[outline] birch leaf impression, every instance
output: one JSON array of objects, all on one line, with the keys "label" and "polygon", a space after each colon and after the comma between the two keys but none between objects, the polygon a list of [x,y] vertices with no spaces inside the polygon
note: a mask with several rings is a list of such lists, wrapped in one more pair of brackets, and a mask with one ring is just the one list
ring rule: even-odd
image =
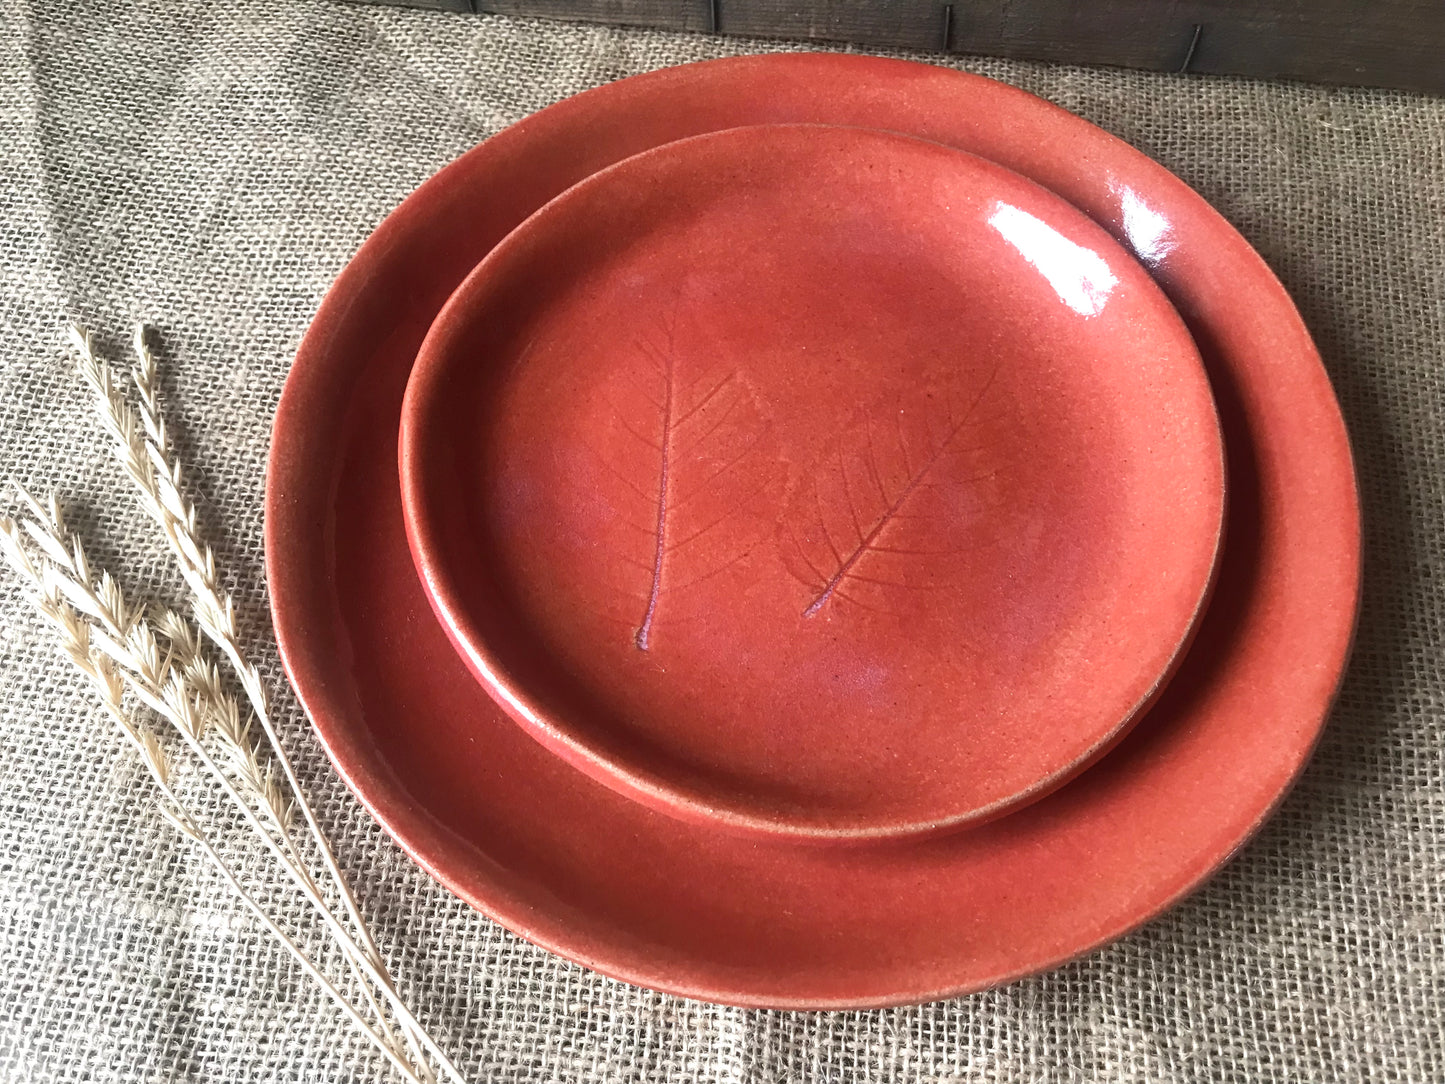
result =
[{"label": "birch leaf impression", "polygon": [[614,413],[611,446],[594,450],[599,461],[624,489],[617,520],[624,531],[618,560],[640,572],[631,640],[640,651],[648,651],[668,620],[669,600],[728,570],[748,555],[762,536],[761,519],[747,516],[780,475],[770,429],[745,378],[727,359],[711,355],[675,310],[652,334],[637,338],[607,400]]},{"label": "birch leaf impression", "polygon": [[997,372],[990,371],[956,403],[948,393],[915,394],[911,405],[901,397],[885,411],[860,415],[797,491],[780,532],[784,561],[809,592],[802,616],[810,619],[830,605],[849,604],[870,608],[886,608],[888,596],[899,591],[930,591],[938,589],[937,568],[966,555],[960,535],[970,520],[983,517],[997,470],[987,465],[988,439],[979,437],[976,422]]}]

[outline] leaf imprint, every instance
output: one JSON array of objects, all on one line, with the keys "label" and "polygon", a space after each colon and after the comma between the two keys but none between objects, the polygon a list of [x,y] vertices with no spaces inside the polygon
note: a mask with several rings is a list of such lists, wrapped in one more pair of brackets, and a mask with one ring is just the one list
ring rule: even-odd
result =
[{"label": "leaf imprint", "polygon": [[635,643],[640,650],[648,650],[653,622],[656,614],[661,587],[666,546],[670,464],[675,390],[676,358],[673,332],[669,332],[669,345],[664,364],[665,391],[662,412],[656,527],[656,543],[651,582],[645,613],[635,635]]},{"label": "leaf imprint", "polygon": [[[907,517],[905,510],[919,491],[932,487],[937,466],[956,452],[972,450],[958,447],[958,440],[998,375],[995,368],[961,413],[935,421],[927,408],[920,410],[911,439],[901,409],[896,413],[890,456],[880,449],[871,419],[865,417],[863,447],[839,452],[833,470],[835,492],[832,499],[847,509],[842,531],[831,529],[818,477],[812,481],[813,524],[826,552],[817,561],[808,556],[803,542],[794,533],[792,541],[806,573],[802,576],[817,592],[802,611],[802,617],[815,617],[835,596],[863,605],[844,591],[850,581],[892,588],[908,588],[907,583],[862,575],[857,566],[871,553],[916,557],[943,556],[952,550],[882,546],[881,539],[890,526]],[[963,485],[992,475],[990,471],[976,477],[941,480]],[[923,445],[921,459],[916,446]]]},{"label": "leaf imprint", "polygon": [[613,477],[624,485],[624,504],[634,511],[623,519],[618,564],[645,575],[631,581],[641,606],[641,617],[628,619],[635,648],[650,651],[669,598],[719,574],[745,557],[776,517],[765,495],[778,488],[783,469],[771,428],[746,380],[730,363],[684,348],[683,321],[677,312],[660,322],[662,334],[638,340],[632,361],[619,367],[609,398],[615,427],[610,448],[601,456]]}]

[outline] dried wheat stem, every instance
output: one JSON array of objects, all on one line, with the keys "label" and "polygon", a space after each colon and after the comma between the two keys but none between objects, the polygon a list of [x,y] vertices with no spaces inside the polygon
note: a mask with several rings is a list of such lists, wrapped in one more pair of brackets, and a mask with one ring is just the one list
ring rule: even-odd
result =
[{"label": "dried wheat stem", "polygon": [[137,327],[135,338],[137,364],[133,375],[141,403],[139,414],[121,394],[108,363],[96,356],[88,333],[73,325],[70,336],[79,353],[78,370],[94,392],[98,415],[115,441],[117,457],[136,486],[144,508],[156,522],[179,561],[181,573],[192,593],[197,618],[202,630],[228,658],[267,737],[326,864],[341,893],[346,910],[361,931],[362,941],[374,957],[377,952],[345,881],[306,802],[269,717],[269,701],[258,670],[241,654],[231,598],[219,587],[213,552],[197,533],[195,508],[181,491],[182,477],[179,463],[173,461],[167,431],[159,408],[154,359],[145,342],[144,327]]},{"label": "dried wheat stem", "polygon": [[325,866],[358,935],[362,964],[391,1006],[427,1075],[431,1076],[422,1047],[435,1058],[448,1078],[459,1084],[463,1078],[401,1000],[337,862],[305,797],[270,717],[268,696],[258,669],[244,656],[235,623],[233,599],[219,585],[213,552],[198,534],[195,507],[182,493],[182,471],[173,454],[158,403],[154,359],[146,345],[144,326],[135,331],[137,362],[133,375],[141,403],[139,414],[118,390],[110,366],[96,355],[87,332],[72,326],[71,338],[79,353],[78,370],[92,389],[98,414],[114,441],[116,454],[138,492],[144,509],[157,524],[175,556],[188,587],[199,627],[231,664]]},{"label": "dried wheat stem", "polygon": [[[204,767],[208,770],[317,912],[340,947],[386,1037],[394,1046],[396,1038],[366,980],[381,985],[381,974],[323,899],[284,828],[284,814],[274,813],[279,833],[268,832],[251,806],[201,742],[207,720],[202,701],[190,697],[183,677],[173,669],[175,658],[163,659],[151,629],[138,609],[129,607],[120,588],[103,573],[98,587],[86,581],[91,571],[81,543],[69,532],[55,498],[45,507],[21,487],[15,487],[33,517],[19,526],[40,550],[39,561],[28,566],[47,590],[65,599],[97,626],[88,638],[115,668],[119,679],[150,709],[172,726]],[[6,537],[12,550],[25,553],[12,524],[0,521],[0,534]],[[196,644],[192,633],[171,627],[186,651]],[[249,776],[262,776],[259,766],[252,759],[246,766]],[[262,792],[255,797],[260,805],[275,801]],[[424,1079],[431,1079],[430,1066],[420,1070]]]},{"label": "dried wheat stem", "polygon": [[[131,374],[139,395],[144,454],[142,458],[135,426],[128,427],[131,438],[122,451],[122,460],[141,459],[150,463],[150,488],[143,483],[148,472],[128,470],[180,563],[183,576],[192,591],[193,606],[202,630],[227,658],[240,681],[332,881],[357,932],[370,967],[414,1047],[425,1047],[440,1063],[446,1075],[461,1084],[460,1074],[401,1001],[349,886],[301,788],[269,713],[269,698],[258,668],[244,655],[235,623],[233,598],[220,585],[211,548],[199,534],[194,504],[184,495],[182,469],[172,450],[159,406],[155,359],[147,344],[145,325],[136,325],[133,342],[137,362]],[[117,395],[98,395],[97,404],[106,419],[116,421],[112,432],[124,432],[125,401]],[[86,333],[72,329],[92,368],[104,374],[108,367],[94,355]]]},{"label": "dried wheat stem", "polygon": [[371,977],[363,958],[363,951],[327,904],[309,873],[284,826],[284,816],[275,809],[276,798],[263,793],[272,779],[266,775],[260,783],[261,793],[254,794],[258,807],[270,810],[276,832],[267,831],[256,813],[201,742],[201,729],[206,721],[205,700],[195,702],[195,715],[184,697],[175,695],[176,684],[158,686],[153,668],[143,665],[137,668],[135,656],[122,645],[105,642],[103,638],[97,641],[105,652],[120,663],[123,678],[141,700],[172,724],[196,757],[216,779],[283,869],[290,875],[303,895],[318,913],[339,945],[385,1037],[394,1045],[396,1038],[366,980]]},{"label": "dried wheat stem", "polygon": [[[243,723],[234,697],[223,687],[218,669],[208,658],[191,624],[173,611],[163,611],[155,620],[156,629],[169,645],[168,659],[180,672],[184,683],[194,694],[228,756],[230,766],[245,790],[269,817],[277,841],[287,853],[276,856],[342,942],[345,960],[368,1006],[389,1042],[396,1043],[396,1036],[357,958],[363,951],[336,922],[290,832],[292,803],[287,801],[270,765],[262,769],[247,724]],[[429,1083],[436,1079],[416,1042],[410,1043],[419,1071]]]},{"label": "dried wheat stem", "polygon": [[[270,932],[292,955],[307,973],[340,1007],[369,1041],[398,1071],[406,1080],[424,1084],[426,1080],[386,1037],[372,1028],[360,1012],[334,985],[243,887],[234,872],[224,861],[207,840],[203,837],[193,837],[227,883]],[[163,786],[163,792],[170,793]]]},{"label": "dried wheat stem", "polygon": [[92,646],[89,623],[57,592],[25,550],[14,522],[0,517],[0,552],[12,568],[31,583],[33,605],[58,629],[65,654],[91,680],[106,711],[129,744],[136,749],[163,799],[158,805],[163,816],[205,854],[229,886],[278,942],[286,948],[313,980],[343,1009],[370,1042],[410,1081],[423,1084],[423,1077],[376,1031],[284,930],[271,918],[244,887],[225,859],[217,852],[193,815],[188,811],[170,785],[168,764],[153,731],[136,721],[125,708],[123,696],[125,684],[113,661]]},{"label": "dried wheat stem", "polygon": [[[42,551],[38,568],[32,563],[29,571],[51,590],[99,625],[89,639],[120,669],[121,678],[149,708],[171,723],[259,835],[275,848],[278,842],[287,843],[284,803],[270,786],[251,749],[234,734],[235,701],[217,687],[218,677],[208,672],[189,650],[192,640],[172,623],[173,649],[163,658],[153,631],[138,609],[129,607],[120,588],[103,573],[98,585],[88,582],[89,564],[80,542],[71,535],[53,498],[47,508],[18,486],[17,490],[33,517],[18,526]],[[258,807],[268,812],[277,831],[267,831],[252,806],[200,741],[208,721],[222,725],[212,727],[230,749],[239,777]],[[275,855],[302,885],[315,890],[309,874],[280,854]],[[12,551],[24,554],[13,527],[4,527]],[[205,683],[206,696],[194,696],[196,677],[187,678],[187,670]],[[176,642],[183,646],[179,660],[175,648]],[[291,856],[300,860],[292,845]]]}]

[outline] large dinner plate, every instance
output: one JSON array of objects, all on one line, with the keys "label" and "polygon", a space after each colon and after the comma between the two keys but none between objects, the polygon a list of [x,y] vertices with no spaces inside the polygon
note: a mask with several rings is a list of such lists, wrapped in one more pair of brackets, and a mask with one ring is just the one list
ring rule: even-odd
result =
[{"label": "large dinner plate", "polygon": [[[305,339],[279,405],[267,484],[267,555],[275,621],[287,668],[339,772],[388,830],[442,883],[525,938],[610,975],[663,990],[741,1005],[854,1008],[925,1000],[971,991],[1060,963],[1125,933],[1200,884],[1258,828],[1298,774],[1316,741],[1348,655],[1360,580],[1358,507],[1346,434],[1321,362],[1285,291],[1239,234],[1176,177],[1098,128],[1024,92],[981,78],[906,62],[836,55],[782,55],[710,62],[621,81],[555,105],[489,140],[429,180],[380,226],[333,286]],[[1190,653],[1162,700],[1117,748],[1068,786],[1000,820],[925,841],[827,847],[747,837],[678,820],[614,793],[548,752],[500,710],[453,650],[414,573],[402,521],[396,438],[403,394],[418,347],[447,297],[499,240],[552,196],[621,159],[679,138],[732,127],[777,122],[827,123],[898,131],[976,153],[1052,189],[1116,235],[1148,266],[1192,331],[1212,380],[1229,458],[1230,515],[1215,596]]]}]

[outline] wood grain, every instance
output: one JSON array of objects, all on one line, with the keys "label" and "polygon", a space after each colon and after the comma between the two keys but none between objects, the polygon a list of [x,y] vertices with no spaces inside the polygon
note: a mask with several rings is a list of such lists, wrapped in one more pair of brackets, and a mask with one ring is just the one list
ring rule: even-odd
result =
[{"label": "wood grain", "polygon": [[382,0],[402,5],[749,36],[847,42],[879,47],[959,52],[1178,72],[1188,59],[1188,71],[1374,86],[1445,95],[1445,4],[1442,0],[1108,0],[1082,5],[1073,0],[962,0],[948,5],[935,0]]}]

